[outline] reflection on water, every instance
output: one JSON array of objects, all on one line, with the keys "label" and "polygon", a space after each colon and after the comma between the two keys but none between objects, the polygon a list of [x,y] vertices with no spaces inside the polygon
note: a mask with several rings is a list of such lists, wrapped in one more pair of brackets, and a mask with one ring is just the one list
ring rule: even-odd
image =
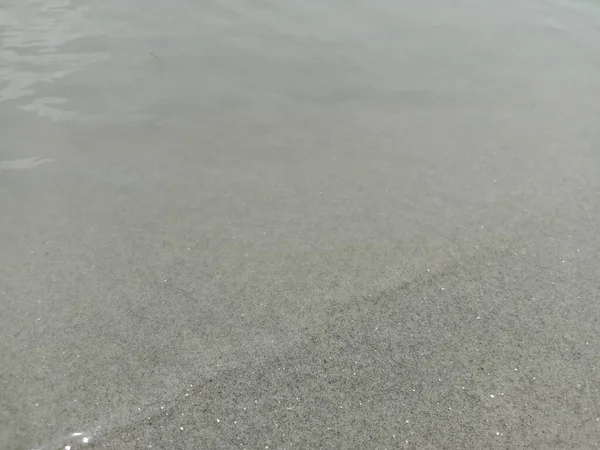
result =
[{"label": "reflection on water", "polygon": [[24,159],[11,161],[0,161],[0,171],[5,170],[22,170],[34,168],[42,164],[55,161],[52,159],[42,159],[34,157]]},{"label": "reflection on water", "polygon": [[[9,0],[8,5],[4,4],[0,10],[0,30],[2,30],[2,46],[0,50],[0,102],[28,97],[35,97],[37,89],[45,83],[53,83],[75,72],[80,71],[90,64],[102,61],[108,58],[108,53],[99,51],[69,52],[60,48],[78,39],[89,36],[88,24],[84,17],[85,7],[73,7],[70,0]],[[43,115],[52,109],[47,107],[46,111],[38,109],[35,103],[22,105]]]},{"label": "reflection on water", "polygon": [[[0,102],[19,100],[17,107],[57,121],[119,123],[147,121],[158,122],[181,120],[184,115],[227,105],[244,108],[251,104],[323,107],[342,104],[400,102],[408,107],[437,107],[449,102],[484,104],[508,102],[533,89],[554,89],[554,84],[566,80],[592,81],[599,71],[589,72],[590,60],[596,58],[590,45],[596,46],[593,24],[582,21],[572,24],[579,11],[594,12],[593,5],[568,2],[544,3],[462,1],[453,5],[437,0],[399,4],[392,2],[280,2],[263,1],[256,5],[240,0],[196,2],[181,0],[174,4],[163,0],[89,3],[66,0],[12,0],[0,13],[0,28],[2,32]],[[566,10],[563,16],[555,16],[556,8]]]}]

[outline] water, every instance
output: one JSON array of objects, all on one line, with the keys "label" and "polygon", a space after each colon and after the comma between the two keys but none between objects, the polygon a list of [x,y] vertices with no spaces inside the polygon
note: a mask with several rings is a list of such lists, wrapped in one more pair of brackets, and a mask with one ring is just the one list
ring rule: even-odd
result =
[{"label": "water", "polygon": [[21,109],[59,121],[79,122],[172,121],[181,122],[186,114],[198,115],[198,101],[203,108],[245,107],[294,108],[355,106],[359,103],[395,104],[396,109],[474,103],[522,101],[524,92],[554,88],[562,82],[574,89],[597,80],[597,32],[593,18],[594,5],[574,2],[511,2],[501,5],[491,2],[462,1],[452,6],[440,1],[399,4],[387,2],[342,4],[338,2],[261,2],[260,6],[241,2],[151,2],[104,2],[100,5],[57,1],[11,3],[3,8],[3,101],[17,100]]},{"label": "water", "polygon": [[600,6],[592,1],[544,0],[269,1],[6,0],[0,8],[0,404],[0,448],[402,448],[490,448],[595,446],[600,440],[597,427],[598,353],[598,318],[599,192]]}]

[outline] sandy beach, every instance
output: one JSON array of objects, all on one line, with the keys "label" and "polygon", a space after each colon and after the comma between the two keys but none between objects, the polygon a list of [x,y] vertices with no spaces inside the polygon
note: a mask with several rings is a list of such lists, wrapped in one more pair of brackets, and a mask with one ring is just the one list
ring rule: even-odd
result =
[{"label": "sandy beach", "polygon": [[334,1],[150,0],[7,0],[0,7],[0,446],[6,449],[412,449],[589,449],[600,445],[600,9],[593,1],[569,0],[352,1]]}]

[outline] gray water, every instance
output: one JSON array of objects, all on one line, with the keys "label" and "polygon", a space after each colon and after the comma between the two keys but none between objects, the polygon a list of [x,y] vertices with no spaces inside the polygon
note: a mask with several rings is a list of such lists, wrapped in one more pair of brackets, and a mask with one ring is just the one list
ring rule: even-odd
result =
[{"label": "gray water", "polygon": [[600,323],[600,81],[600,5],[593,1],[537,0],[272,1],[112,0],[4,0],[0,10],[0,449],[197,449],[594,448],[600,444]]}]

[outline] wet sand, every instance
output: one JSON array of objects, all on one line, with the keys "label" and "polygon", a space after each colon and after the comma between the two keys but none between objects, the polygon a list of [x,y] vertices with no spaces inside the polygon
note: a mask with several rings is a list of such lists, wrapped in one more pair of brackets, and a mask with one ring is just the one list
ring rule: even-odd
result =
[{"label": "wet sand", "polygon": [[587,1],[468,1],[346,2],[140,1],[10,0],[0,8],[0,448],[5,449],[276,449],[357,449],[594,448],[600,444],[600,152],[600,7]]}]

